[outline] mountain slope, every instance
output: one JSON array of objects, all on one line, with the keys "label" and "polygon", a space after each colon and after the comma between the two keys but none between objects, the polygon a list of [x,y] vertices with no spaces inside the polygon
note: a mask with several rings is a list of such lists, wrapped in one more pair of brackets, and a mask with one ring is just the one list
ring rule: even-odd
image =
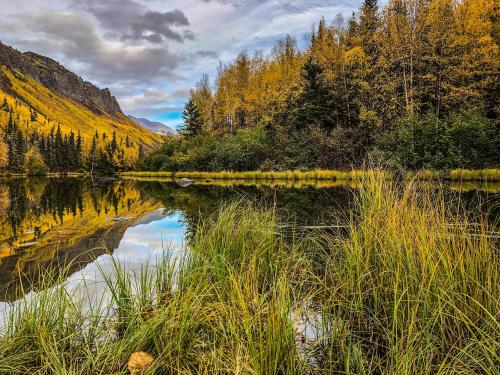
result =
[{"label": "mountain slope", "polygon": [[83,157],[87,159],[93,138],[97,134],[97,147],[104,149],[114,134],[120,147],[120,154],[126,167],[130,167],[137,159],[141,150],[146,152],[158,148],[162,141],[160,136],[140,126],[123,114],[119,105],[108,89],[102,90],[82,79],[53,60],[30,52],[22,53],[12,48],[0,43],[0,136],[11,116],[28,139],[48,134],[59,126],[64,137],[72,132],[81,134],[83,145]]},{"label": "mountain slope", "polygon": [[177,136],[177,132],[168,126],[159,122],[154,122],[149,120],[145,118],[138,118],[129,115],[128,117],[143,127],[154,132],[158,134],[172,136]]}]

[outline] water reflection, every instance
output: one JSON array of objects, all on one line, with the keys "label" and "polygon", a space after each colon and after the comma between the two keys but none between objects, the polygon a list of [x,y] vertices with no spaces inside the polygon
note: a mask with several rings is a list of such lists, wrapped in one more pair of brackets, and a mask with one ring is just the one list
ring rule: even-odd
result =
[{"label": "water reflection", "polygon": [[[136,189],[133,183],[121,181],[102,181],[95,183],[84,179],[69,178],[65,179],[8,179],[0,182],[0,195],[2,199],[0,210],[0,299],[14,300],[20,293],[21,280],[25,293],[32,284],[36,284],[41,273],[51,271],[55,276],[64,265],[70,264],[70,273],[75,272],[100,255],[118,247],[126,229],[141,217],[161,207],[161,203]],[[106,220],[114,217],[131,217],[130,221],[116,222]]]},{"label": "water reflection", "polygon": [[[357,185],[326,182],[313,186],[306,182],[263,182],[257,185],[250,185],[244,181],[201,181],[186,187],[181,187],[174,182],[145,179],[133,180],[90,180],[82,178],[48,178],[26,179],[0,179],[0,301],[12,301],[25,293],[38,284],[40,275],[50,270],[56,277],[61,268],[69,265],[69,273],[74,274],[81,270],[95,274],[94,262],[97,258],[103,261],[110,260],[111,256],[125,259],[132,264],[140,264],[170,243],[178,249],[187,234],[188,241],[198,224],[209,216],[216,215],[222,204],[236,200],[252,201],[259,205],[274,207],[293,229],[308,226],[343,226],[355,214],[353,207]],[[481,185],[473,184],[466,185],[452,184],[446,189],[460,192],[449,195],[452,207],[458,201],[494,218],[499,218],[498,194],[492,184]],[[429,184],[428,189],[435,189],[435,185]]]},{"label": "water reflection", "polygon": [[[140,274],[141,271],[147,268],[149,272],[154,271],[154,266],[161,259],[165,259],[166,255],[177,258],[184,247],[185,227],[182,213],[176,212],[168,214],[162,209],[157,209],[144,216],[125,230],[117,248],[111,253],[98,254],[94,253],[95,258],[85,264],[81,261],[82,268],[71,274],[64,283],[64,287],[67,294],[83,314],[89,311],[98,312],[104,317],[112,313],[111,298],[111,292],[107,285],[109,281],[115,281],[114,267],[118,265],[128,273]],[[37,292],[28,292],[23,299],[13,303],[0,302],[0,333],[5,323],[10,309],[23,308],[23,303],[37,297]],[[107,275],[107,281],[103,276]]]}]

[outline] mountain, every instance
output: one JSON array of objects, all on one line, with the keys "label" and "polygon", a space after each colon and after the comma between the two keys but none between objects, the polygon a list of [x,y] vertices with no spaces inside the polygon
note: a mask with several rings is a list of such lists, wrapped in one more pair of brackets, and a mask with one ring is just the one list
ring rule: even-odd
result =
[{"label": "mountain", "polygon": [[[0,137],[11,117],[28,140],[39,139],[50,134],[52,130],[60,127],[63,138],[79,132],[82,138],[83,157],[87,158],[94,136],[97,140],[97,147],[105,151],[114,135],[119,146],[116,155],[125,167],[133,165],[141,153],[151,151],[158,148],[162,142],[161,136],[144,128],[124,115],[116,99],[108,89],[101,89],[81,78],[50,58],[31,52],[23,53],[0,42]],[[34,146],[28,143],[28,148]]]},{"label": "mountain", "polygon": [[158,134],[172,136],[177,136],[177,132],[171,128],[166,125],[159,122],[154,122],[149,120],[145,118],[138,118],[129,115],[128,117],[143,127],[154,132]]}]

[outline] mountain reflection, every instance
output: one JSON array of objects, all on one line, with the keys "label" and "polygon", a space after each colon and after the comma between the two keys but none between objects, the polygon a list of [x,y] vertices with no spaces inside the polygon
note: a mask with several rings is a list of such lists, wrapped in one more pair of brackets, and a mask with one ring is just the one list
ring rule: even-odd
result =
[{"label": "mountain reflection", "polygon": [[[161,207],[160,202],[137,189],[135,183],[124,181],[99,181],[95,183],[82,178],[48,178],[20,179],[0,180],[0,300],[5,299],[10,300],[19,295],[21,280],[24,293],[36,284],[42,271],[49,272],[56,276],[60,269],[67,265],[71,274],[105,252],[117,248],[125,230],[142,216]],[[126,217],[130,220],[115,220],[116,217]]]},{"label": "mountain reflection", "polygon": [[[69,275],[83,269],[101,255],[118,251],[134,254],[133,262],[141,259],[165,239],[180,244],[185,237],[189,241],[199,223],[215,218],[221,206],[228,202],[250,202],[258,207],[274,207],[285,232],[290,231],[295,235],[297,231],[326,230],[344,233],[346,224],[358,215],[352,208],[357,195],[357,186],[247,186],[227,181],[219,185],[197,183],[183,188],[171,181],[153,181],[104,179],[92,181],[85,178],[69,178],[24,178],[0,179],[0,301],[11,301],[39,284],[41,275],[58,276],[64,267]],[[447,196],[450,208],[463,206],[472,218],[486,215],[496,228],[500,215],[498,206],[492,196],[498,196],[497,190],[472,188],[468,189],[450,187]],[[420,189],[433,189],[441,187],[423,185]]]}]

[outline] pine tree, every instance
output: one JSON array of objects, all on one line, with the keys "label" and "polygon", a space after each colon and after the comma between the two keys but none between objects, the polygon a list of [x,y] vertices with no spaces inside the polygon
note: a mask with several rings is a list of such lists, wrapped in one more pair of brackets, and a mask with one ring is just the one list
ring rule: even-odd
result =
[{"label": "pine tree", "polygon": [[186,104],[183,111],[182,115],[184,123],[180,131],[181,134],[186,137],[191,137],[201,133],[202,129],[202,122],[200,114],[198,108],[193,99],[190,99]]},{"label": "pine tree", "polygon": [[82,137],[80,131],[78,131],[77,140],[76,138],[75,155],[75,166],[77,169],[81,168],[82,164],[82,141],[83,143]]},{"label": "pine tree", "polygon": [[34,108],[30,107],[30,118],[31,122],[36,122],[38,117],[36,110]]},{"label": "pine tree", "polygon": [[21,129],[17,125],[12,116],[12,111],[10,114],[4,137],[8,148],[8,170],[15,172],[22,172],[24,168],[26,143],[23,135]]},{"label": "pine tree", "polygon": [[360,10],[361,10],[360,18],[359,31],[362,46],[365,51],[369,56],[375,54],[377,46],[375,38],[375,34],[379,26],[378,7],[377,0],[364,0]]},{"label": "pine tree", "polygon": [[8,112],[10,112],[10,108],[8,104],[7,99],[5,96],[2,104],[2,107],[1,107],[3,111]]},{"label": "pine tree", "polygon": [[92,140],[92,141],[89,158],[90,166],[90,175],[93,176],[94,169],[96,161],[97,155],[97,145],[98,135],[97,130],[96,132]]},{"label": "pine tree", "polygon": [[312,125],[316,125],[330,131],[336,124],[334,114],[332,110],[332,96],[330,90],[326,84],[323,75],[323,70],[322,66],[315,62],[310,56],[303,67],[302,74],[302,91],[297,100],[295,124],[298,129]]}]

